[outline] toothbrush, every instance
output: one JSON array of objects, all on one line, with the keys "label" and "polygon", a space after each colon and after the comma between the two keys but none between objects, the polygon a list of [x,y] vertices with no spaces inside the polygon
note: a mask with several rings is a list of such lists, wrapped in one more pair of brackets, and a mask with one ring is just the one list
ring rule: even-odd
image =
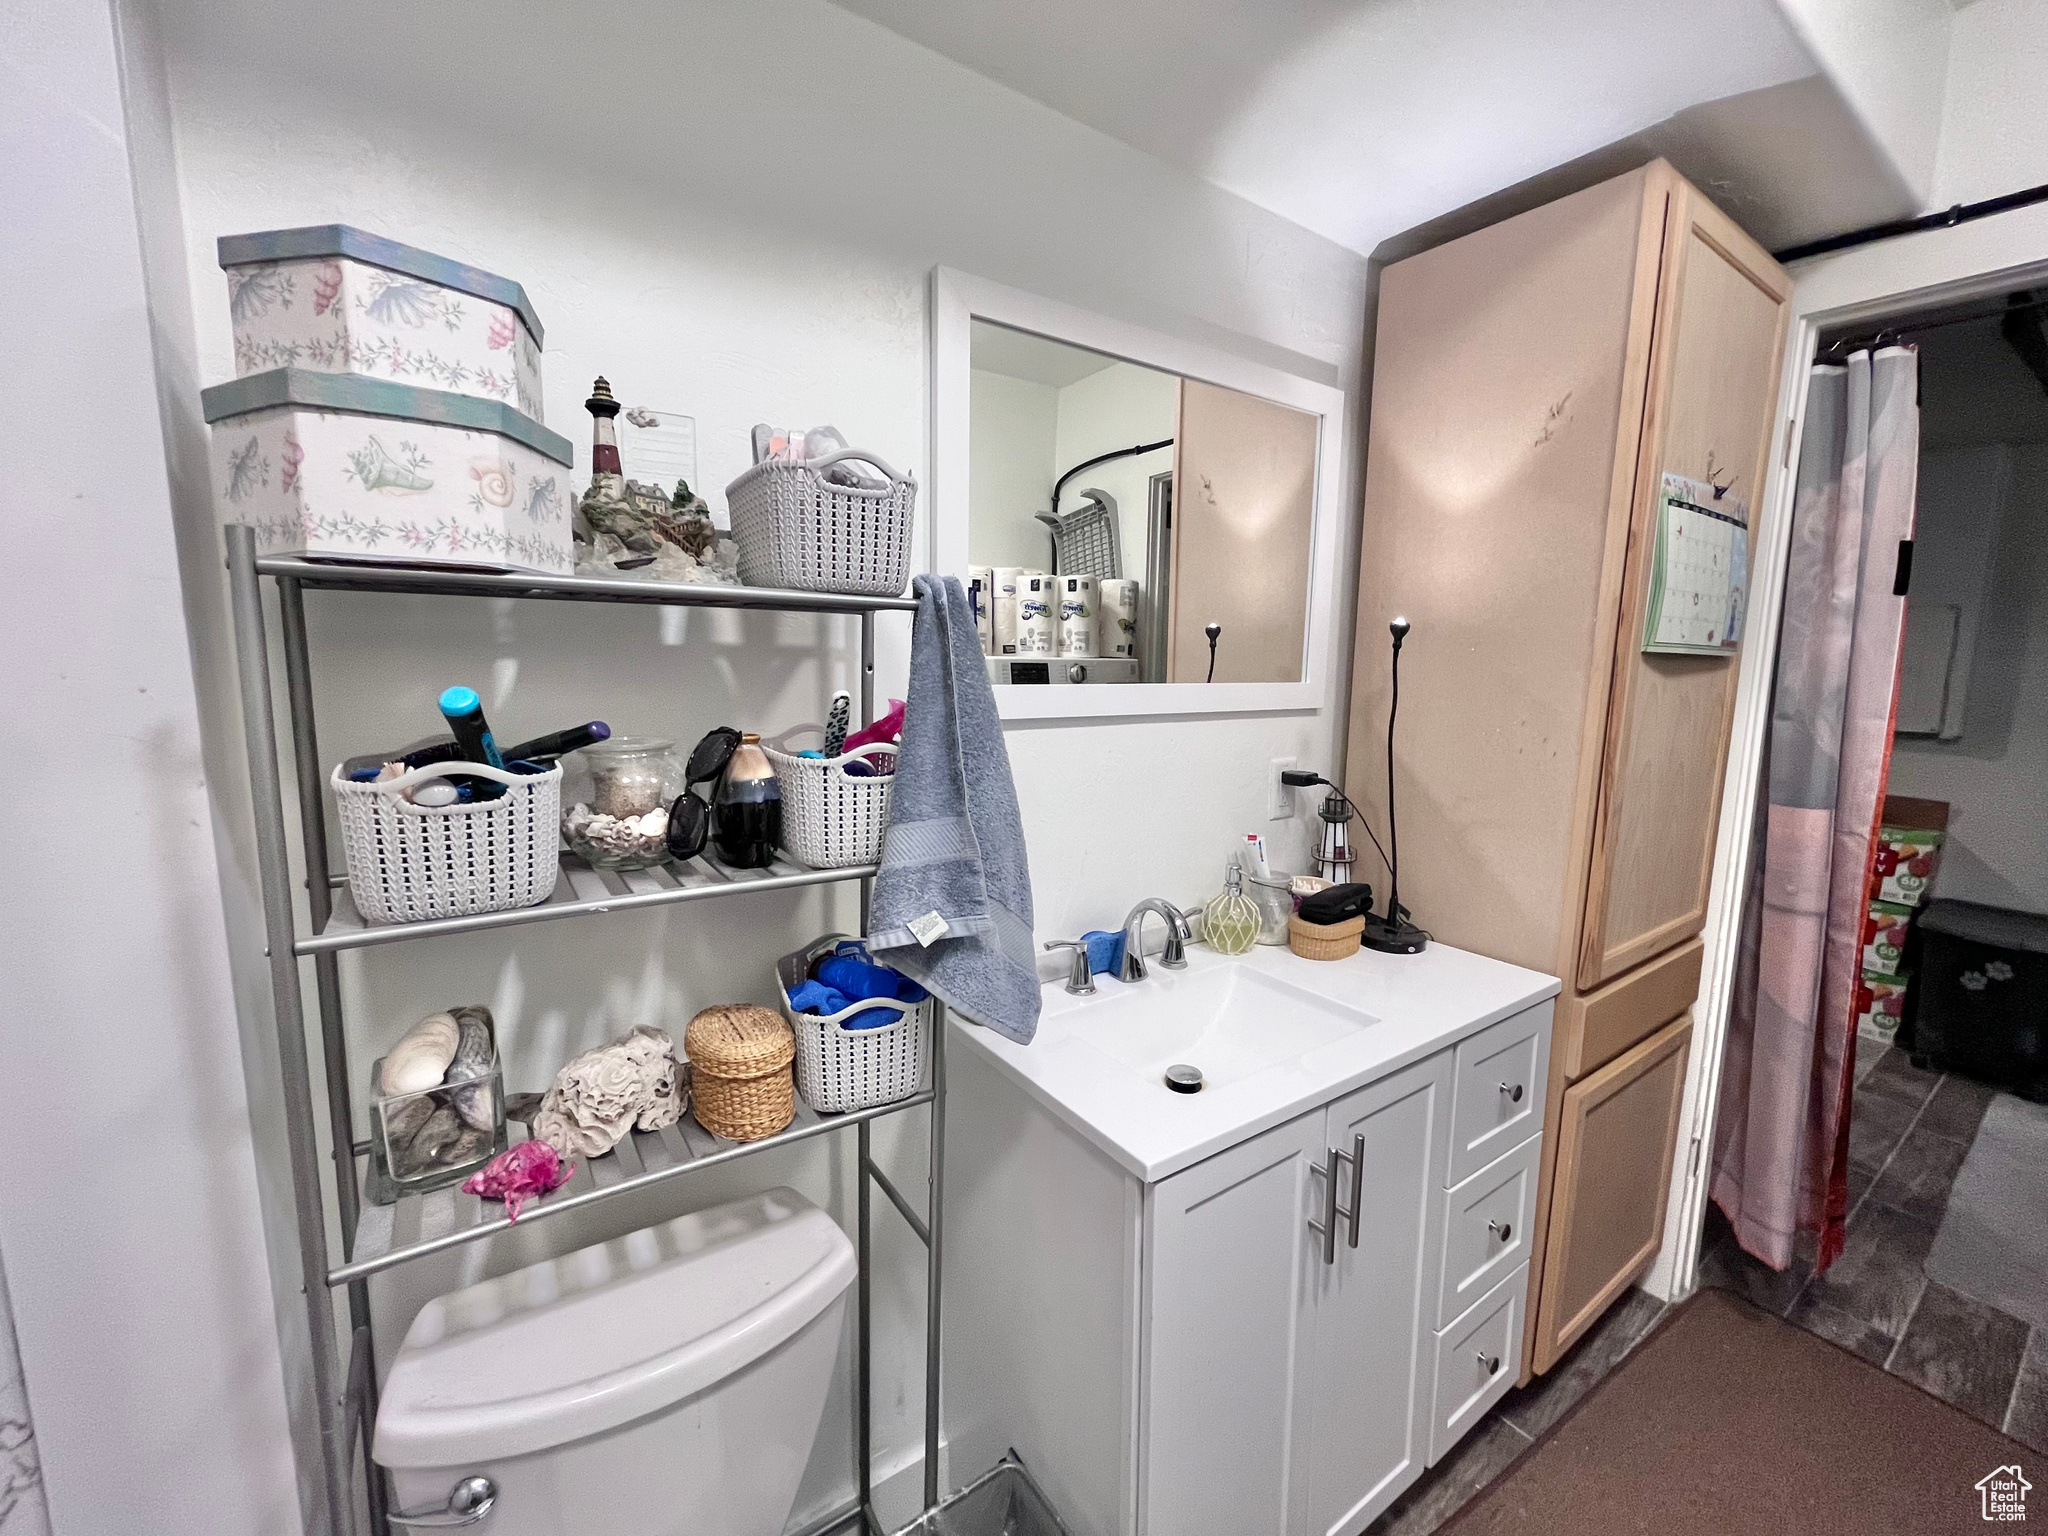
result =
[{"label": "toothbrush", "polygon": [[830,706],[823,747],[823,756],[828,759],[839,757],[843,753],[850,723],[851,698],[847,691],[841,690],[835,693]]}]

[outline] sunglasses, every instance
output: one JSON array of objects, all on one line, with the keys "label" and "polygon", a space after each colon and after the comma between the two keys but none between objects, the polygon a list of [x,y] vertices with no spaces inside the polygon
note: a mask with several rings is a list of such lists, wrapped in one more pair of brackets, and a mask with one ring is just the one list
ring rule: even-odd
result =
[{"label": "sunglasses", "polygon": [[701,854],[709,842],[712,814],[710,803],[696,793],[696,785],[720,778],[742,739],[742,733],[732,727],[719,727],[706,734],[693,749],[685,766],[685,791],[670,805],[666,835],[667,852],[674,859],[684,862]]}]

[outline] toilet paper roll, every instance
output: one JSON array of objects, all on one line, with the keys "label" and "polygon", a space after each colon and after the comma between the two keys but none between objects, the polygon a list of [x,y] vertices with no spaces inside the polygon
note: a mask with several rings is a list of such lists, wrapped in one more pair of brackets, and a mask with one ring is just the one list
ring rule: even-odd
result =
[{"label": "toilet paper roll", "polygon": [[980,648],[984,655],[993,654],[993,572],[989,566],[969,566],[967,586],[974,613]]},{"label": "toilet paper roll", "polygon": [[1023,568],[1011,567],[993,568],[992,636],[993,654],[1003,655],[1016,654],[1018,618],[1019,579],[1024,574]]},{"label": "toilet paper roll", "polygon": [[1058,654],[1062,657],[1086,658],[1096,655],[1098,590],[1098,580],[1093,574],[1076,574],[1055,578],[1059,607]]},{"label": "toilet paper roll", "polygon": [[1017,618],[1016,623],[1015,654],[1019,656],[1048,657],[1055,656],[1057,627],[1052,579],[1041,575],[1030,575],[1021,578],[1016,603]]},{"label": "toilet paper roll", "polygon": [[1106,657],[1135,657],[1139,584],[1135,579],[1102,579],[1099,584],[1098,603],[1098,655]]}]

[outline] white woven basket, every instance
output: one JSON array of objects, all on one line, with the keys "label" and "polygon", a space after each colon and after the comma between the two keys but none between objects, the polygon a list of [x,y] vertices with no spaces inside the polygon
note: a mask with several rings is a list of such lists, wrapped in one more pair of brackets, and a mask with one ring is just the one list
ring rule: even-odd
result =
[{"label": "white woven basket", "polygon": [[[906,584],[916,485],[910,477],[900,476],[872,454],[848,449],[807,464],[765,462],[745,471],[726,490],[741,579],[746,585],[870,596],[900,596]],[[868,490],[828,483],[821,471],[848,459],[871,464],[889,480],[885,489]]]},{"label": "white woven basket", "polygon": [[[351,782],[337,766],[329,782],[337,802],[350,889],[359,912],[373,923],[400,923],[521,908],[544,900],[557,884],[561,772],[559,765],[543,774],[519,775],[474,763],[436,763],[380,783]],[[453,772],[503,783],[507,791],[495,800],[441,807],[419,807],[403,798],[403,789]]]},{"label": "white woven basket", "polygon": [[846,762],[896,755],[896,746],[872,743],[834,759],[806,758],[764,747],[775,770],[782,794],[782,846],[798,860],[814,869],[846,868],[878,861],[887,824],[893,775],[854,777],[845,772]]},{"label": "white woven basket", "polygon": [[[788,994],[808,976],[810,965],[847,936],[834,934],[820,939],[806,949],[782,957],[777,966],[783,1011],[795,1033],[794,1073],[797,1089],[807,1103],[819,1113],[842,1113],[893,1102],[917,1091],[931,1000],[913,1005],[886,999],[867,999],[835,1015],[821,1016],[801,1012],[791,1007]],[[883,1008],[899,1014],[896,1022],[863,1029],[846,1029],[844,1022],[860,1011]]]}]

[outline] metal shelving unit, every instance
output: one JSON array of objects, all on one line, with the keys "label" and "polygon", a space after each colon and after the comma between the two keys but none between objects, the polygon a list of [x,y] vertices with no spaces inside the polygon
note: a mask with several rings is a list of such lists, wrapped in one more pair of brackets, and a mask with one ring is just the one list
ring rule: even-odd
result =
[{"label": "metal shelving unit", "polygon": [[[350,1536],[356,1527],[353,1470],[360,1451],[373,1536],[389,1536],[382,1478],[367,1452],[378,1405],[367,1284],[379,1272],[506,1231],[502,1206],[448,1188],[377,1206],[363,1196],[368,1147],[356,1138],[337,955],[345,950],[700,900],[721,900],[827,883],[859,881],[864,917],[874,865],[824,872],[781,861],[766,870],[729,870],[706,858],[631,874],[599,871],[566,853],[551,897],[528,909],[399,925],[371,925],[357,913],[328,857],[323,760],[317,737],[303,597],[306,589],[643,604],[854,615],[860,620],[860,718],[873,721],[874,615],[915,609],[915,601],[615,578],[504,575],[326,563],[257,555],[251,528],[226,529],[231,598],[301,1263],[304,1274],[328,1536]],[[526,1207],[522,1227],[836,1130],[851,1129],[858,1135],[855,1500],[815,1530],[881,1532],[872,1504],[870,1436],[872,1188],[879,1188],[928,1250],[924,1506],[938,1505],[938,1468],[945,1017],[936,1007],[925,1086],[909,1098],[865,1111],[822,1117],[800,1103],[796,1120],[777,1136],[744,1145],[713,1136],[690,1117],[657,1133],[635,1133],[604,1159],[582,1159],[571,1182]],[[262,583],[276,584],[309,920],[303,932],[297,923]],[[931,1118],[927,1215],[922,1217],[872,1158],[872,1121],[925,1105]],[[322,1174],[308,1041],[304,961],[310,961],[334,1164]],[[343,1346],[330,1290],[346,1290],[350,1335]],[[338,1263],[328,1243],[330,1198],[343,1238]]]}]

